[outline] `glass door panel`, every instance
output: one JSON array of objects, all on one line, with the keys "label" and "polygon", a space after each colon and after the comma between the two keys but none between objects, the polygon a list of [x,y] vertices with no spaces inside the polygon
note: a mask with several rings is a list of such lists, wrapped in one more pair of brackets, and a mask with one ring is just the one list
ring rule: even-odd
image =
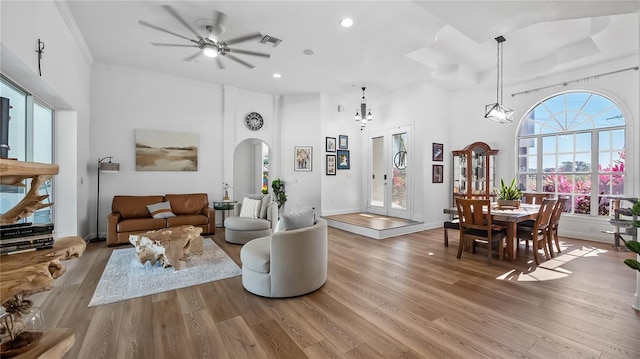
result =
[{"label": "glass door panel", "polygon": [[370,155],[368,212],[383,215],[410,219],[410,213],[410,156],[409,146],[410,136],[410,127],[406,126],[389,130],[380,131],[370,134]]},{"label": "glass door panel", "polygon": [[385,202],[384,198],[385,194],[385,182],[384,145],[384,137],[375,137],[371,139],[371,147],[372,151],[371,154],[372,158],[371,169],[372,173],[370,206],[374,207],[385,207]]}]

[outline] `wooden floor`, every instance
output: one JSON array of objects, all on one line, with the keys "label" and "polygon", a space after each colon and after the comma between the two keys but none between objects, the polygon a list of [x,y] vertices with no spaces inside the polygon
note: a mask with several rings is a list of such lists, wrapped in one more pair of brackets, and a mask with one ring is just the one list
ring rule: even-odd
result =
[{"label": "wooden floor", "polygon": [[350,224],[377,230],[383,230],[397,228],[420,223],[415,221],[401,218],[377,215],[370,213],[348,213],[345,214],[325,216],[324,218]]},{"label": "wooden floor", "polygon": [[[108,305],[86,308],[111,252],[104,242],[90,244],[84,256],[68,263],[69,269],[52,290],[30,297],[43,309],[48,327],[69,327],[75,331],[76,343],[66,358],[188,358],[577,358],[640,358],[640,314],[630,307],[635,290],[635,273],[621,262],[632,254],[618,252],[607,245],[562,238],[564,254],[544,268],[531,266],[531,252],[520,247],[518,263],[488,261],[481,247],[476,254],[464,253],[461,260],[456,259],[457,234],[450,230],[450,247],[444,248],[441,228],[383,240],[374,240],[329,228],[329,270],[327,283],[320,290],[305,296],[287,299],[268,299],[255,296],[244,290],[238,277]],[[222,230],[213,239],[238,263],[241,246],[224,243]]]}]

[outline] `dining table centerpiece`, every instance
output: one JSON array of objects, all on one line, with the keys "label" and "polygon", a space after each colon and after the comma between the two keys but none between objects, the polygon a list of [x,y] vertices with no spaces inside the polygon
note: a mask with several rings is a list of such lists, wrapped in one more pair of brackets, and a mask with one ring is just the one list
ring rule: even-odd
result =
[{"label": "dining table centerpiece", "polygon": [[516,182],[514,177],[509,185],[505,183],[504,179],[501,179],[500,184],[500,189],[494,187],[494,191],[497,196],[497,204],[499,209],[519,209],[522,196],[522,193]]}]

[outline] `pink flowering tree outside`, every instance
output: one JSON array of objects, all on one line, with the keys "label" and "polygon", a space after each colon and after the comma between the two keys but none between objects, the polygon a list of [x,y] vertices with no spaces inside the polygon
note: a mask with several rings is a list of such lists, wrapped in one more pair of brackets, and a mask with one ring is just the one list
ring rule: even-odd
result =
[{"label": "pink flowering tree outside", "polygon": [[[591,211],[591,196],[592,184],[588,174],[583,175],[577,174],[554,174],[552,173],[543,175],[543,192],[563,194],[574,194],[573,209],[573,213],[584,214],[589,214]],[[610,195],[624,195],[625,165],[625,152],[618,152],[619,158],[613,161],[613,164],[604,168],[599,165],[598,172],[598,192],[601,196],[598,197],[598,215],[606,216],[609,215],[609,203],[605,196]]]}]

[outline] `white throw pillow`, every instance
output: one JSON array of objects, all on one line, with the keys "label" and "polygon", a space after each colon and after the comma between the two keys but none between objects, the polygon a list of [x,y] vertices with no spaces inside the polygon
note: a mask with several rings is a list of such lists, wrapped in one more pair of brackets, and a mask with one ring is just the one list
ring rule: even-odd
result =
[{"label": "white throw pillow", "polygon": [[245,218],[259,218],[260,213],[260,209],[262,201],[260,200],[256,200],[245,197],[242,204],[240,215],[240,217]]},{"label": "white throw pillow", "polygon": [[175,217],[175,214],[173,213],[169,202],[162,202],[155,204],[151,205],[147,205],[147,207],[149,211],[153,218],[166,218]]},{"label": "white throw pillow", "polygon": [[290,213],[286,214],[282,214],[276,226],[276,231],[285,231],[303,228],[308,227],[314,225],[314,211],[306,211],[304,212]]}]

